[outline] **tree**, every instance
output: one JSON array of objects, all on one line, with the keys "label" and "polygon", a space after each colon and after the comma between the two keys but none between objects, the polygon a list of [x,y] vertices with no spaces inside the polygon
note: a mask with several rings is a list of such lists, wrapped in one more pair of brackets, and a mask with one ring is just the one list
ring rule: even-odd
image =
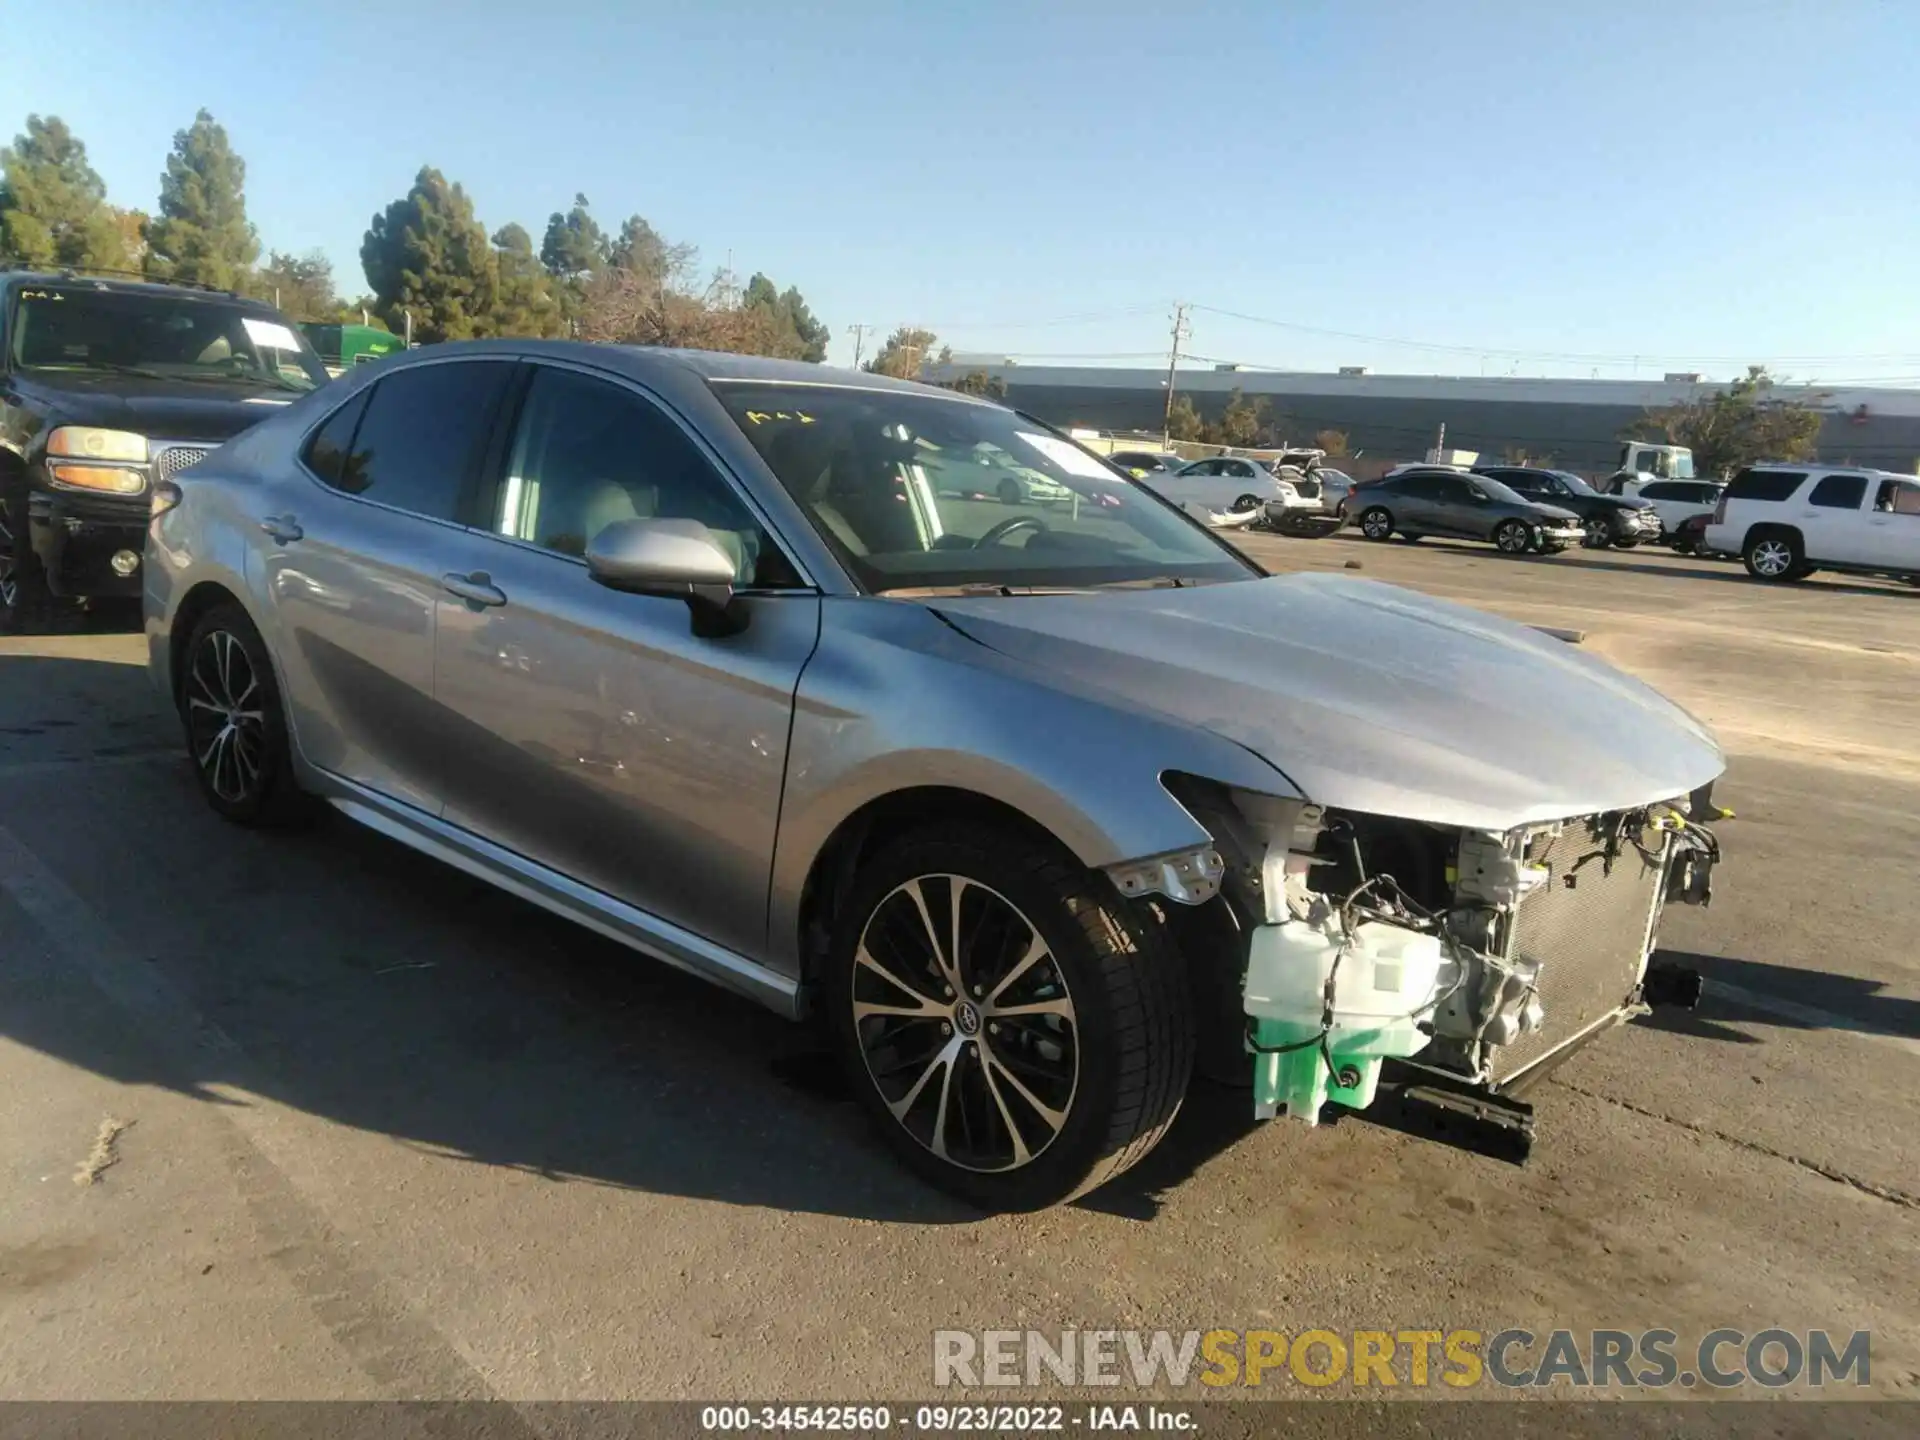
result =
[{"label": "tree", "polygon": [[576,194],[572,208],[565,213],[555,212],[550,218],[540,253],[540,260],[555,279],[580,283],[606,267],[609,257],[609,246],[604,234],[590,213],[588,199],[582,194]]},{"label": "tree", "polygon": [[1166,431],[1169,439],[1179,441],[1200,441],[1205,437],[1208,427],[1189,396],[1177,393],[1172,399],[1166,414]]},{"label": "tree", "polygon": [[1007,391],[1007,386],[1003,378],[981,370],[974,370],[957,379],[939,382],[945,388],[971,395],[995,399],[1005,398]]},{"label": "tree", "polygon": [[495,233],[491,240],[495,248],[498,282],[490,332],[499,336],[548,338],[564,333],[567,321],[553,292],[553,282],[534,252],[530,235],[519,224],[508,224]]},{"label": "tree", "polygon": [[1228,446],[1245,448],[1259,445],[1269,428],[1266,416],[1268,401],[1263,397],[1249,401],[1237,387],[1231,393],[1226,407],[1214,431],[1218,443]]},{"label": "tree", "polygon": [[267,264],[256,273],[251,290],[260,298],[273,302],[294,321],[332,323],[339,321],[342,305],[335,293],[331,264],[322,252],[315,250],[302,257],[276,251],[270,254]]},{"label": "tree", "polygon": [[231,148],[225,130],[202,108],[189,128],[177,132],[161,183],[158,212],[147,228],[146,273],[155,278],[192,282],[230,290],[244,289],[260,249],[257,233],[247,218],[244,197],[245,163]]},{"label": "tree", "polygon": [[[658,282],[691,256],[679,253],[639,214],[629,216],[608,248],[607,260],[612,266]],[[581,211],[586,224],[591,226],[593,222]],[[554,235],[550,226],[549,236]]]},{"label": "tree", "polygon": [[130,270],[138,258],[137,233],[128,234],[128,213],[106,205],[104,183],[88,162],[84,145],[58,117],[28,115],[25,132],[0,153],[0,260],[31,268],[67,267]]},{"label": "tree", "polygon": [[1622,437],[1685,445],[1691,450],[1700,475],[1725,477],[1744,465],[1763,460],[1802,460],[1814,458],[1823,414],[1811,406],[1771,397],[1775,381],[1762,366],[1750,366],[1747,375],[1711,395],[1651,412]]},{"label": "tree", "polygon": [[869,372],[905,379],[917,378],[937,338],[931,331],[902,325],[891,333],[873,359],[863,367]]},{"label": "tree", "polygon": [[796,288],[790,287],[782,293],[766,275],[757,272],[749,282],[742,301],[743,307],[763,311],[778,348],[766,353],[818,363],[824,359],[830,334],[828,327],[815,318]]},{"label": "tree", "polygon": [[1349,438],[1345,431],[1330,428],[1318,431],[1313,438],[1313,446],[1324,451],[1326,459],[1341,459],[1349,456]]},{"label": "tree", "polygon": [[382,318],[395,333],[405,333],[405,312],[412,311],[414,340],[424,343],[466,339],[491,333],[498,280],[498,261],[463,187],[448,182],[435,168],[421,168],[410,191],[374,217],[360,249],[363,266]]}]

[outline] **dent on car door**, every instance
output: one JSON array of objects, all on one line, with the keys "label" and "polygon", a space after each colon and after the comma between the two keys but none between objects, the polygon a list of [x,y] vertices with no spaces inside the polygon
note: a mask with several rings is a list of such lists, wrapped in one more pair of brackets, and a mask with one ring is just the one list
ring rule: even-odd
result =
[{"label": "dent on car door", "polygon": [[317,427],[302,450],[302,466],[263,498],[260,532],[253,539],[295,736],[306,759],[320,768],[421,809],[437,813],[441,799],[437,760],[443,748],[432,698],[434,621],[441,580],[459,539],[462,498],[512,366],[500,361],[459,361],[404,368],[361,390]]},{"label": "dent on car door", "polygon": [[[699,442],[659,404],[624,385],[567,368],[535,366],[483,507],[484,521],[465,537],[467,569],[485,574],[491,596],[440,596],[434,697],[458,732],[448,756],[446,819],[520,855],[740,953],[757,956],[764,947],[768,887],[795,688],[818,639],[821,603]],[[593,536],[614,520],[699,520],[736,559],[745,628],[726,636],[698,635],[684,600],[616,591],[593,580],[582,558]]]}]

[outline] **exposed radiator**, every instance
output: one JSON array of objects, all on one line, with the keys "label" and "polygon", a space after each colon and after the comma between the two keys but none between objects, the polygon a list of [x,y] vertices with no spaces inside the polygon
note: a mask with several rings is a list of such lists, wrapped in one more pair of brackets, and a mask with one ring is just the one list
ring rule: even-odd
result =
[{"label": "exposed radiator", "polygon": [[1540,962],[1537,993],[1546,1013],[1544,1027],[1491,1050],[1491,1072],[1496,1083],[1504,1081],[1626,1003],[1642,978],[1656,907],[1660,903],[1668,837],[1663,831],[1647,830],[1638,838],[1655,861],[1648,861],[1625,835],[1609,868],[1600,854],[1606,843],[1586,821],[1575,821],[1554,837],[1535,839],[1526,858],[1548,868],[1551,878],[1523,901],[1515,914],[1509,954]]}]

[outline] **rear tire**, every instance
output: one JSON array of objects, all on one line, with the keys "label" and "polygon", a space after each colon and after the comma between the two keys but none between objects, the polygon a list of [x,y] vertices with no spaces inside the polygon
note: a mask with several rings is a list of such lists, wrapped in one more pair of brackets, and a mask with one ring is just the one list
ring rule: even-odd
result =
[{"label": "rear tire", "polygon": [[1393,535],[1394,523],[1391,513],[1384,506],[1373,506],[1361,513],[1359,524],[1362,533],[1369,541],[1384,542]]},{"label": "rear tire", "polygon": [[865,862],[836,921],[822,989],[834,1041],[858,1100],[895,1156],[934,1185],[988,1211],[1034,1210],[1062,1203],[1111,1179],[1148,1154],[1174,1120],[1189,1082],[1194,1046],[1191,999],[1179,951],[1107,879],[1054,848],[1015,831],[979,826],[942,826],[912,833]]},{"label": "rear tire", "polygon": [[234,602],[216,604],[200,617],[190,634],[180,672],[176,702],[196,778],[209,805],[225,819],[248,827],[289,828],[311,820],[318,804],[297,786],[293,770],[290,739],[277,682],[266,646],[245,611]]},{"label": "rear tire", "polygon": [[1808,573],[1803,546],[1799,536],[1793,532],[1763,527],[1749,534],[1742,551],[1742,557],[1750,577],[1769,583],[1780,583],[1802,579]]}]

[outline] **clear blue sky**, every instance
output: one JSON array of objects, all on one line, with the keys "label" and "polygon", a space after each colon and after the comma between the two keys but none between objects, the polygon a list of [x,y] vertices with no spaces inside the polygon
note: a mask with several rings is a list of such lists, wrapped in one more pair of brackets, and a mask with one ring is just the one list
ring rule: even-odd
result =
[{"label": "clear blue sky", "polygon": [[[268,247],[328,253],[343,293],[363,289],[357,250],[368,221],[429,162],[466,186],[490,230],[515,219],[535,234],[581,190],[609,229],[635,210],[704,257],[799,286],[849,358],[849,324],[926,324],[957,349],[1149,361],[1164,349],[1174,299],[1312,329],[1289,329],[1197,311],[1189,349],[1209,357],[1311,369],[1358,363],[1396,372],[1632,375],[1688,366],[1724,375],[1751,357],[1798,379],[1920,377],[1920,108],[1913,93],[1920,6],[1905,0],[1569,0],[1321,0],[1197,3],[830,0],[657,6],[637,0],[307,5],[0,2],[9,52],[0,130],[18,131],[27,112],[59,113],[84,140],[116,203],[151,208],[171,135],[206,105],[247,160],[249,210]],[[1313,329],[1463,348],[1458,353],[1310,333]],[[19,39],[42,23],[57,40],[32,52]]]}]

